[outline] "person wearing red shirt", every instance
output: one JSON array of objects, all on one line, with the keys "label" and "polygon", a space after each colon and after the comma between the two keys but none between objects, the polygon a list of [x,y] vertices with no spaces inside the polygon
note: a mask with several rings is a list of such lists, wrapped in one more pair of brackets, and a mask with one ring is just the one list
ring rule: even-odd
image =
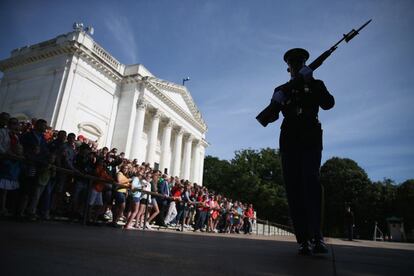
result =
[{"label": "person wearing red shirt", "polygon": [[199,197],[197,201],[197,202],[199,205],[199,214],[196,225],[195,226],[194,232],[198,231],[199,230],[203,232],[204,232],[203,227],[204,226],[207,215],[207,213],[209,210],[208,198],[207,195],[202,195],[204,196]]},{"label": "person wearing red shirt", "polygon": [[254,212],[253,205],[251,204],[249,204],[248,209],[247,207],[244,213],[244,234],[251,234],[252,228],[252,221],[254,218]]}]

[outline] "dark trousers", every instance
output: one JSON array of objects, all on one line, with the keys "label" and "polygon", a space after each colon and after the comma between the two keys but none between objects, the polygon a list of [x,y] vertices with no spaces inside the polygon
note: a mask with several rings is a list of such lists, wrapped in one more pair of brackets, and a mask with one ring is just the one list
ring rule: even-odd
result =
[{"label": "dark trousers", "polygon": [[184,206],[184,204],[180,204],[180,203],[176,205],[177,211],[177,216],[173,219],[174,220],[170,223],[175,224],[173,223],[178,224],[184,223],[183,222],[188,213],[188,207]]},{"label": "dark trousers", "polygon": [[252,225],[250,219],[246,217],[244,219],[243,229],[244,227],[244,234],[246,234],[251,233],[252,229]]},{"label": "dark trousers", "polygon": [[159,207],[160,212],[157,217],[156,220],[158,225],[164,225],[164,221],[168,211],[169,207],[169,202],[165,200],[157,200],[157,203]]},{"label": "dark trousers", "polygon": [[353,224],[347,224],[347,232],[348,240],[351,241],[353,240]]},{"label": "dark trousers", "polygon": [[319,181],[319,172],[321,160],[321,150],[317,149],[304,150],[290,149],[281,151],[282,166],[284,182],[285,182],[290,214],[295,231],[296,238],[298,243],[313,239],[322,239],[321,224],[322,192],[322,188]]},{"label": "dark trousers", "polygon": [[207,216],[207,211],[200,211],[195,227],[195,230],[202,229],[206,220]]}]

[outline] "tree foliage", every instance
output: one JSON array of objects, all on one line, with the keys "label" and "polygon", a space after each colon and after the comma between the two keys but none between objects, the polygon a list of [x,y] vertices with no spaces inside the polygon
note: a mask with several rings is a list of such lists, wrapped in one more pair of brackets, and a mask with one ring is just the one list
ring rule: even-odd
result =
[{"label": "tree foliage", "polygon": [[[360,212],[364,210],[364,205],[371,183],[365,171],[359,167],[357,163],[351,159],[334,157],[326,161],[324,165],[321,168],[321,184],[324,188],[325,212],[325,232],[332,236],[339,236],[343,233],[344,225],[344,216],[343,216],[346,206],[351,206],[354,212],[359,214]],[[359,215],[357,220],[359,226],[362,222],[358,220],[363,218]]]},{"label": "tree foliage", "polygon": [[208,188],[219,192],[235,200],[239,200],[246,203],[252,203],[257,211],[260,218],[283,223],[288,223],[288,209],[282,177],[281,167],[279,153],[275,150],[266,147],[265,149],[257,150],[248,149],[237,151],[234,158],[230,161],[220,160],[216,157],[208,156],[205,158],[204,183]]}]

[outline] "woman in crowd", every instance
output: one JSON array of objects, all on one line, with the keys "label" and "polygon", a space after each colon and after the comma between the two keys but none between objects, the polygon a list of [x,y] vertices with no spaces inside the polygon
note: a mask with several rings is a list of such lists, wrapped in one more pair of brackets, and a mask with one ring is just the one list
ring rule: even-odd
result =
[{"label": "woman in crowd", "polygon": [[113,218],[113,224],[116,225],[118,221],[122,218],[125,208],[127,193],[127,188],[130,188],[132,179],[131,179],[127,177],[128,171],[128,165],[122,165],[119,172],[117,174],[117,186],[115,194],[115,210]]},{"label": "woman in crowd", "polygon": [[215,194],[210,202],[210,216],[208,224],[208,232],[217,232],[216,226],[217,226],[219,216],[220,212],[220,206],[218,200],[218,198]]},{"label": "woman in crowd", "polygon": [[[5,159],[0,159],[0,215],[6,215],[7,213],[6,205],[7,195],[8,191],[15,190],[19,188],[19,182],[18,180],[20,172],[20,165],[18,161]],[[15,118],[9,118],[7,124],[7,128],[0,128],[0,154],[6,154],[15,155],[21,157],[23,153],[23,149],[20,144],[18,136],[19,124],[18,120]]]},{"label": "woman in crowd", "polygon": [[[151,199],[151,195],[150,195],[146,193],[142,193],[138,208],[138,212],[136,216],[136,219],[134,227],[139,228],[143,226],[143,224],[145,213],[145,209],[148,208],[148,205]],[[151,185],[150,180],[151,182],[151,175],[146,173],[145,177],[142,178],[141,182],[141,186],[144,192],[145,191],[150,192],[151,190]]]},{"label": "woman in crowd", "polygon": [[132,224],[134,219],[137,219],[137,214],[138,216],[140,202],[142,193],[140,191],[142,188],[142,183],[141,185],[142,179],[142,175],[140,174],[139,173],[137,177],[136,175],[132,177],[132,181],[131,194],[132,192],[131,210],[127,219],[127,222],[124,228],[127,229],[133,229]]},{"label": "woman in crowd", "polygon": [[[156,198],[156,197],[153,196],[149,202],[151,202],[151,208],[150,217],[149,217],[145,226],[146,228],[151,229],[150,223],[159,215],[160,211]],[[159,173],[155,171],[154,171],[152,175],[152,179],[150,182],[151,192],[158,193],[158,187]]]}]

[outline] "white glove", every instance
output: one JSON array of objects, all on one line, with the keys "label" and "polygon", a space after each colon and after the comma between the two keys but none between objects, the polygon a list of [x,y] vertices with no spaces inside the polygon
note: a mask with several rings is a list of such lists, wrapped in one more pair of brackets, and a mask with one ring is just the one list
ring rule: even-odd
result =
[{"label": "white glove", "polygon": [[299,74],[301,74],[302,75],[305,82],[310,82],[308,81],[312,80],[313,76],[313,70],[309,67],[305,65],[306,66],[304,66],[300,69]]}]

